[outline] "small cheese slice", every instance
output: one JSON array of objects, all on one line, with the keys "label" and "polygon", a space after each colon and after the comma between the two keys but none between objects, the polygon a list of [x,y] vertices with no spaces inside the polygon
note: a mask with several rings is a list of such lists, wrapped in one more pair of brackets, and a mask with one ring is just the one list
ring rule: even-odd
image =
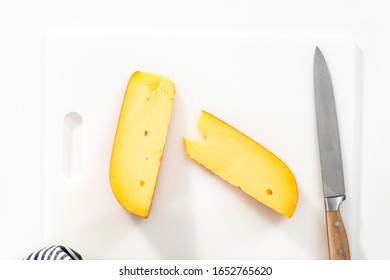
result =
[{"label": "small cheese slice", "polygon": [[198,123],[198,128],[204,137],[204,141],[195,141],[184,138],[184,144],[187,156],[202,165],[233,185],[237,187],[259,201],[283,215],[290,218],[293,214],[296,207],[298,196],[298,191],[296,181],[293,174],[285,163],[267,149],[239,131],[216,117],[202,110]]},{"label": "small cheese slice", "polygon": [[139,216],[146,218],[149,214],[161,162],[175,95],[175,87],[172,81],[167,78],[155,74],[140,72],[135,72],[130,79],[127,88],[122,106],[114,142],[112,153],[110,171],[110,181],[112,190],[116,198],[122,206],[130,212]]}]

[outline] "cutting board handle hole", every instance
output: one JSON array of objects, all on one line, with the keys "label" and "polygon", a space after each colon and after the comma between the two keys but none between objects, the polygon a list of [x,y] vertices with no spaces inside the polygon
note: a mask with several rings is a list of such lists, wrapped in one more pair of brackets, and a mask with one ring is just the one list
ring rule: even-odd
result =
[{"label": "cutting board handle hole", "polygon": [[83,165],[83,119],[81,115],[76,112],[69,112],[64,118],[64,131],[63,164],[64,172],[67,177],[72,179],[80,177],[82,173]]}]

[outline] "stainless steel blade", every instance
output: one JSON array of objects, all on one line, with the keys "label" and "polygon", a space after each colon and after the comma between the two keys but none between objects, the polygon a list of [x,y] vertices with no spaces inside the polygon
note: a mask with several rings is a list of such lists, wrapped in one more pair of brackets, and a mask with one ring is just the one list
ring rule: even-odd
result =
[{"label": "stainless steel blade", "polygon": [[336,106],[330,74],[324,57],[320,49],[317,47],[315,51],[314,66],[314,78],[315,102],[317,121],[317,127],[319,144],[322,179],[325,198],[338,197],[342,197],[342,201],[345,197],[345,191],[342,159],[339,134]]}]

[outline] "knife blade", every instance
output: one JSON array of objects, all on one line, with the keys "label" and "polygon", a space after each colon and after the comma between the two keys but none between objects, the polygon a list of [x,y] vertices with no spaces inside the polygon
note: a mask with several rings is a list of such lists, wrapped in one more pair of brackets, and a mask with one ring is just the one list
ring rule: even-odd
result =
[{"label": "knife blade", "polygon": [[341,150],[338,123],[336,107],[332,83],[327,64],[324,56],[320,49],[316,47],[314,58],[314,82],[315,102],[320,158],[322,179],[326,216],[327,231],[329,254],[329,259],[350,259],[350,255],[348,239],[339,208],[341,204],[346,198]]}]

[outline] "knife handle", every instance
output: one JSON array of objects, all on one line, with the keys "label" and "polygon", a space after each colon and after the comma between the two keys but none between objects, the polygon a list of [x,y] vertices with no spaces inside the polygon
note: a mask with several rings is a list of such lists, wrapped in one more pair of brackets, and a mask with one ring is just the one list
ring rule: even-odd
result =
[{"label": "knife handle", "polygon": [[327,228],[329,249],[329,256],[331,260],[350,260],[350,255],[348,239],[344,225],[339,210],[335,211],[326,211]]}]

